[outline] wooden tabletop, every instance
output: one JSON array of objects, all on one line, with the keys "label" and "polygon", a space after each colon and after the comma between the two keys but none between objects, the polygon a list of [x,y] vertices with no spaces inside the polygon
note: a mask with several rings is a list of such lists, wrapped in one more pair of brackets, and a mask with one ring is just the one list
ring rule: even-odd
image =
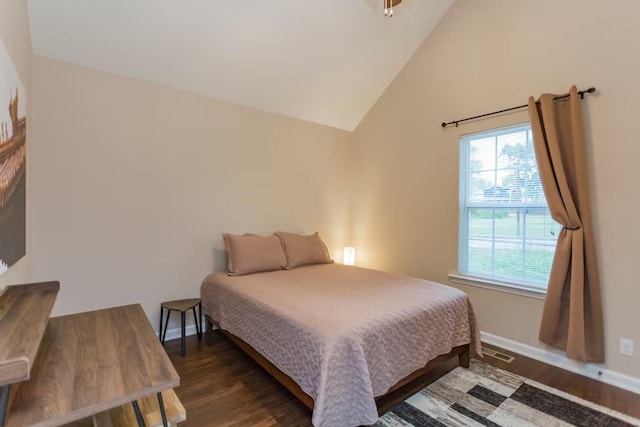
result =
[{"label": "wooden tabletop", "polygon": [[30,379],[30,372],[48,321],[59,287],[59,282],[48,282],[46,283],[38,283],[7,286],[0,295],[0,386]]},{"label": "wooden tabletop", "polygon": [[200,298],[193,298],[191,299],[182,299],[178,300],[168,301],[161,303],[161,307],[166,309],[178,311],[183,312],[191,309],[196,306],[201,302]]},{"label": "wooden tabletop", "polygon": [[179,385],[179,377],[153,330],[140,305],[131,305],[59,317],[50,319],[32,371],[31,380],[12,386],[8,416],[6,427],[39,426],[57,426],[101,412]]}]

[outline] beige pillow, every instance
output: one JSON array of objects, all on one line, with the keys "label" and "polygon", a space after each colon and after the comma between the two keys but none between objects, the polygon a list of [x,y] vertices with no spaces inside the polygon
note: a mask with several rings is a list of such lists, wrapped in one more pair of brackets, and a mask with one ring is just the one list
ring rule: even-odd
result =
[{"label": "beige pillow", "polygon": [[279,237],[286,256],[286,260],[285,269],[291,269],[305,265],[334,263],[333,262],[325,245],[321,239],[318,232],[308,236],[284,232],[274,233]]},{"label": "beige pillow", "polygon": [[286,263],[285,255],[279,239],[275,235],[265,236],[260,236],[252,234],[237,235],[229,234],[223,234],[225,244],[228,258],[228,269],[229,275],[241,275],[259,272],[278,270],[283,268]]}]

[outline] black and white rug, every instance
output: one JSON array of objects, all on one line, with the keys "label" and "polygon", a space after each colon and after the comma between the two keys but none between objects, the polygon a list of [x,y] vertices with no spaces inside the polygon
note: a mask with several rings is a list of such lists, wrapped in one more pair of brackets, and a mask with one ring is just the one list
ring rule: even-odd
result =
[{"label": "black and white rug", "polygon": [[565,426],[601,427],[640,426],[640,420],[583,400],[572,395],[478,361],[473,360],[469,369],[458,367],[402,403],[379,419],[375,426],[379,427],[434,426],[496,426],[513,427],[542,426],[546,427]]}]

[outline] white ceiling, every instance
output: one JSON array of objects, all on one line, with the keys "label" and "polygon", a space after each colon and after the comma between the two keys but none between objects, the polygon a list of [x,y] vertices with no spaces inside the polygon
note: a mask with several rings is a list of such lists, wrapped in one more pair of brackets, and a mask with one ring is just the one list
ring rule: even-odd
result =
[{"label": "white ceiling", "polygon": [[226,100],[256,108],[348,130],[353,130],[455,0],[405,0],[396,9],[393,19],[383,17],[383,0],[91,0],[28,0],[33,48],[36,55]]}]

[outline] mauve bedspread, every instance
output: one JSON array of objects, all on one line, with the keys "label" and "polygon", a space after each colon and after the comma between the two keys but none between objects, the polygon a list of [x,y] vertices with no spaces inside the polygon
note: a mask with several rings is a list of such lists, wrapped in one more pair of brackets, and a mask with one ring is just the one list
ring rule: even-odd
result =
[{"label": "mauve bedspread", "polygon": [[480,353],[480,343],[474,312],[468,296],[455,288],[423,280],[338,264],[327,264],[234,277],[222,272],[213,273],[204,280],[201,289],[203,311],[224,329],[244,340],[291,378],[314,399],[313,424],[318,427],[355,426],[375,423],[378,417],[374,398],[386,393],[390,387],[437,356],[450,352],[453,347],[472,342],[471,350]]}]

